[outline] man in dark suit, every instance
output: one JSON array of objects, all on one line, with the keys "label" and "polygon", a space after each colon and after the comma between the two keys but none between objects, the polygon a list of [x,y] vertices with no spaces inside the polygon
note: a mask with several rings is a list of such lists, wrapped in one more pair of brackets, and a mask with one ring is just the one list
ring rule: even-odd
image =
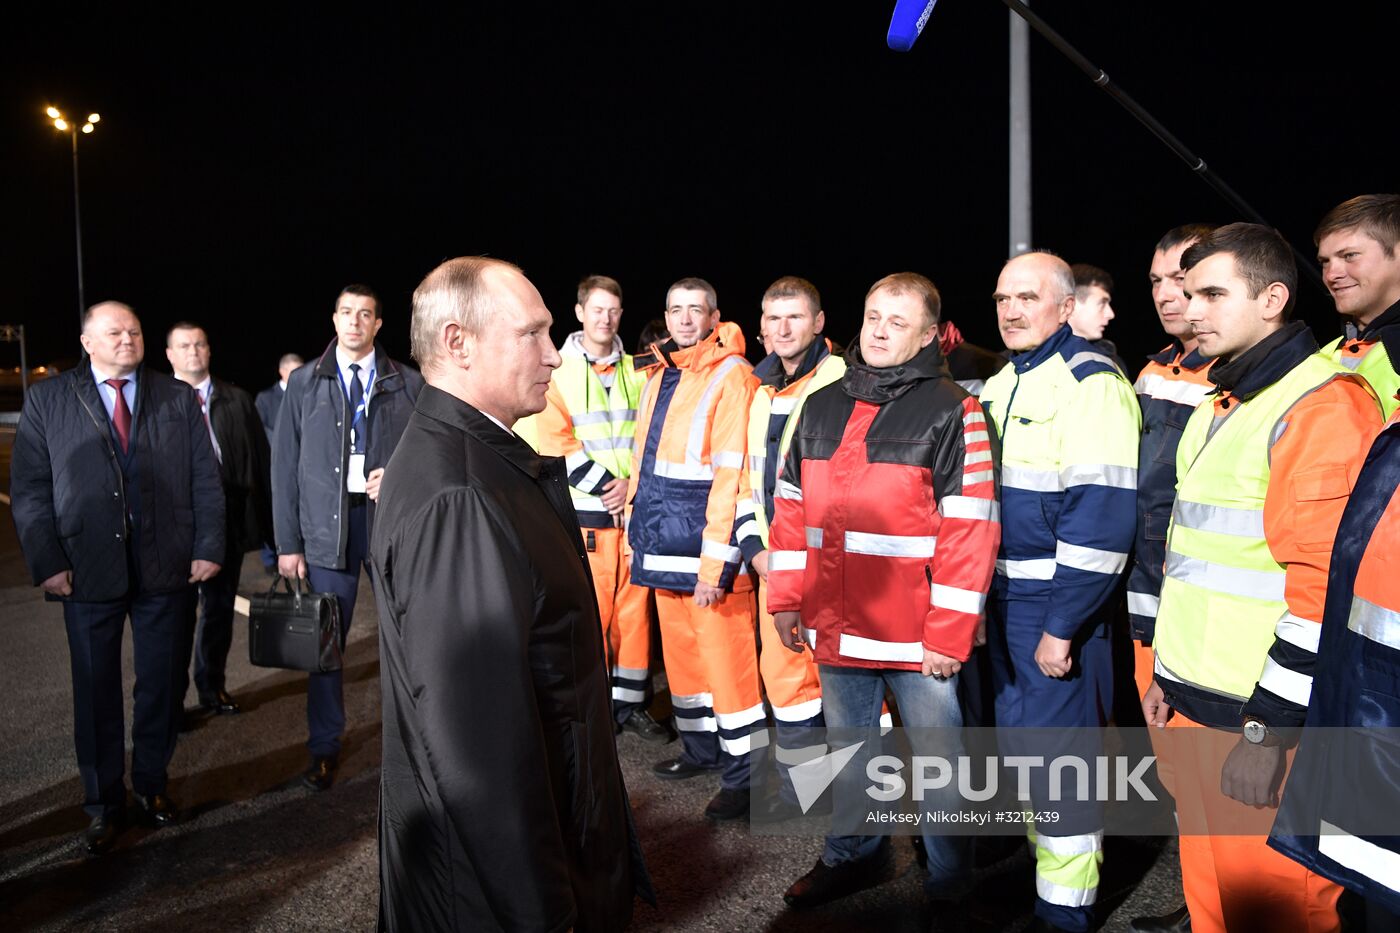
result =
[{"label": "man in dark suit", "polygon": [[635,838],[615,745],[599,614],[561,457],[541,458],[510,429],[520,418],[543,409],[551,371],[561,360],[550,339],[551,317],[535,287],[514,266],[492,259],[452,259],[429,274],[413,296],[413,351],[429,380],[386,474],[373,539],[373,573],[379,610],[384,705],[380,813],[380,930],[622,930],[631,918],[634,892],[650,899],[650,887]]},{"label": "man in dark suit", "polygon": [[90,855],[108,850],[125,824],[126,804],[121,645],[125,619],[130,616],[134,649],[132,789],[141,815],[154,827],[176,821],[179,810],[167,794],[167,768],[176,743],[186,672],[189,604],[196,584],[214,578],[224,557],[224,504],[214,452],[194,392],[168,376],[143,368],[144,346],[140,322],[128,305],[104,301],[85,312],[81,341],[85,354],[77,368],[30,387],[12,453],[12,510],[22,549],[33,579],[51,599],[62,600],[72,668],[76,752],[90,823],[82,838]]},{"label": "man in dark suit", "polygon": [[[342,648],[352,620],[361,568],[368,558],[370,507],[389,459],[408,420],[423,382],[417,371],[391,359],[375,339],[383,322],[377,297],[367,285],[349,285],[340,292],[332,316],[337,336],[313,364],[304,366],[290,375],[273,445],[272,488],[279,571],[286,578],[308,578],[313,591],[335,593],[340,611]],[[302,780],[312,790],[326,790],[333,784],[345,723],[341,671],[309,674],[307,701],[310,765]]]},{"label": "man in dark suit", "polygon": [[197,629],[194,625],[195,604],[190,605],[190,626],[196,633],[194,644],[194,680],[200,708],[216,714],[239,713],[239,705],[225,688],[225,667],[232,636],[234,609],[244,553],[272,538],[270,497],[269,446],[251,397],[245,391],[210,375],[211,350],[205,330],[198,324],[179,322],[168,331],[166,355],[176,379],[194,388],[218,461],[225,502],[225,554],[219,574],[198,586],[200,615]]},{"label": "man in dark suit", "polygon": [[278,364],[279,381],[258,393],[256,400],[257,413],[265,429],[269,445],[273,442],[278,417],[289,378],[292,372],[304,365],[304,360],[297,353],[287,353],[282,356]]}]

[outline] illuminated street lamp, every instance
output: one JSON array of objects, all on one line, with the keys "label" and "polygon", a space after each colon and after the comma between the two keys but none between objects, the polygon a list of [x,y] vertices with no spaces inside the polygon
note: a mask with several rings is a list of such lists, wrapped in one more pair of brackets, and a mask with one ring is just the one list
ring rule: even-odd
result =
[{"label": "illuminated street lamp", "polygon": [[73,176],[78,302],[80,327],[85,308],[84,280],[79,192],[78,140],[79,133],[90,135],[101,118],[99,113],[90,113],[84,123],[79,127],[68,121],[60,110],[53,106],[48,106],[45,112],[57,130],[68,133],[72,140]]}]

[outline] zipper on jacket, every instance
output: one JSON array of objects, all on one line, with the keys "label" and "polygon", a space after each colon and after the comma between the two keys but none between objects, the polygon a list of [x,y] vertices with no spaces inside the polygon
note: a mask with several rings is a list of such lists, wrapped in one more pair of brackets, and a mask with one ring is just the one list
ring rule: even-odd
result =
[{"label": "zipper on jacket", "polygon": [[[74,389],[75,395],[79,402],[90,417],[107,447],[111,461],[116,468],[116,472],[121,499],[124,530],[128,538],[134,533],[131,523],[126,491],[124,474],[117,462],[115,450],[110,437],[110,432],[98,418],[83,398],[75,382]],[[133,419],[133,435],[136,424]],[[131,440],[135,443],[134,435]]]}]

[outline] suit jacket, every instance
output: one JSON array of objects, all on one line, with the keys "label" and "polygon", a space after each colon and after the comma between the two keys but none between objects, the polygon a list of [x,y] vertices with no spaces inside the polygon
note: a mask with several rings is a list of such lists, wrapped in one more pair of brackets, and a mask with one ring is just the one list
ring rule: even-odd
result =
[{"label": "suit jacket", "polygon": [[620,931],[631,918],[634,891],[651,897],[616,753],[598,610],[561,459],[542,457],[458,399],[430,386],[424,389],[384,478],[372,539],[371,561],[380,618],[383,704],[383,754],[380,813],[381,930]]},{"label": "suit jacket", "polygon": [[210,422],[219,445],[221,478],[225,495],[227,551],[230,556],[240,555],[273,540],[270,482],[270,447],[252,399],[246,391],[214,377],[210,405]]},{"label": "suit jacket", "polygon": [[265,430],[269,446],[273,443],[277,421],[285,391],[279,381],[258,393],[255,402],[258,416]]},{"label": "suit jacket", "polygon": [[191,387],[144,367],[139,370],[132,439],[139,468],[140,526],[130,529],[128,493],[105,406],[93,379],[90,360],[84,355],[76,368],[30,387],[14,442],[11,469],[12,512],[24,555],[36,585],[64,570],[72,570],[73,601],[113,601],[128,594],[127,537],[133,534],[143,592],[172,592],[188,586],[190,563],[197,558],[221,564],[225,558],[224,502],[217,463],[198,401]]}]

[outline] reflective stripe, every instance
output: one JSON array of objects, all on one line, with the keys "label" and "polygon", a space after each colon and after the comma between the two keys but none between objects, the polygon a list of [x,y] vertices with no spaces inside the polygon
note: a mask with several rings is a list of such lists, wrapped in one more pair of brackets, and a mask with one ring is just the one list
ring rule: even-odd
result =
[{"label": "reflective stripe", "polygon": [[742,558],[742,553],[739,548],[709,540],[702,540],[701,556],[708,557],[727,563],[738,563]]},{"label": "reflective stripe", "polygon": [[805,722],[822,713],[822,699],[818,697],[811,700],[785,707],[774,705],[773,712],[775,720],[782,722]]},{"label": "reflective stripe", "polygon": [[769,572],[774,572],[798,570],[806,570],[807,551],[775,551],[769,551]]},{"label": "reflective stripe", "polygon": [[780,479],[777,484],[775,491],[775,498],[787,499],[801,502],[803,498],[801,488],[789,482]]},{"label": "reflective stripe", "polygon": [[1128,556],[1127,552],[1117,552],[1076,545],[1061,541],[1057,541],[1056,562],[1060,565],[1086,571],[1107,574],[1118,574],[1126,567]]},{"label": "reflective stripe", "polygon": [[767,731],[761,730],[733,738],[726,737],[722,734],[718,736],[720,747],[722,751],[735,756],[747,755],[755,748],[765,747],[768,743]]},{"label": "reflective stripe", "polygon": [[1160,652],[1154,652],[1154,676],[1162,678],[1178,683],[1186,684],[1219,696],[1229,697],[1238,701],[1242,704],[1249,700],[1248,696],[1238,696],[1220,688],[1196,683],[1171,671],[1162,661]]},{"label": "reflective stripe", "polygon": [[1347,369],[1353,371],[1357,370],[1363,361],[1364,357],[1356,356],[1344,356],[1337,361]]},{"label": "reflective stripe", "polygon": [[985,430],[975,431],[964,433],[964,441],[965,445],[969,445],[981,442],[990,442],[989,433]]},{"label": "reflective stripe", "polygon": [[762,474],[766,463],[766,454],[749,454],[749,467],[752,472]]},{"label": "reflective stripe", "polygon": [[736,540],[742,540],[749,537],[760,537],[760,532],[757,520],[750,519],[741,523],[736,529],[734,533]]},{"label": "reflective stripe", "polygon": [[584,450],[580,449],[568,454],[565,458],[565,462],[566,470],[571,473],[591,462],[591,458],[588,457]]},{"label": "reflective stripe", "polygon": [[939,584],[931,584],[931,605],[941,608],[964,613],[980,615],[984,612],[986,596],[983,592],[958,588]]},{"label": "reflective stripe", "polygon": [[1083,889],[1070,887],[1053,883],[1037,875],[1036,882],[1037,894],[1039,898],[1051,904],[1070,907],[1079,907],[1093,905],[1096,900],[1097,888]]},{"label": "reflective stripe", "polygon": [[823,543],[823,528],[806,526],[804,529],[806,546],[810,548],[821,548]]},{"label": "reflective stripe", "polygon": [[1036,580],[1048,581],[1054,578],[1056,567],[1056,560],[1049,558],[1044,559],[1020,560],[1007,560],[997,559],[996,564],[996,572],[1011,579]]},{"label": "reflective stripe", "polygon": [[801,630],[802,637],[807,641],[809,647],[815,649],[817,640],[817,633],[815,629],[803,627]]},{"label": "reflective stripe", "polygon": [[995,477],[994,471],[989,470],[973,473],[965,473],[963,477],[964,486],[968,486],[983,482],[991,482]]},{"label": "reflective stripe", "polygon": [[576,487],[592,491],[596,491],[598,487],[603,481],[608,471],[601,463],[594,462],[592,466],[578,483]]},{"label": "reflective stripe", "polygon": [[1287,611],[1279,620],[1276,627],[1276,637],[1315,654],[1318,650],[1321,632],[1321,624],[1295,615]]},{"label": "reflective stripe", "polygon": [[965,414],[961,422],[966,426],[981,424],[985,424],[986,420],[984,414],[980,410]]},{"label": "reflective stripe", "polygon": [[1159,596],[1130,591],[1127,594],[1127,601],[1130,614],[1152,618],[1157,617],[1160,601]]},{"label": "reflective stripe", "polygon": [[[693,467],[700,465],[705,440],[710,424],[710,402],[717,392],[727,373],[738,365],[748,365],[746,360],[739,356],[727,356],[716,368],[697,403],[693,413],[686,448],[686,463]],[[737,466],[742,468],[742,459]]]},{"label": "reflective stripe", "polygon": [[737,520],[741,520],[747,517],[753,517],[756,513],[756,504],[751,501],[745,501],[741,499],[736,501],[735,516]]},{"label": "reflective stripe", "polygon": [[1083,485],[1091,485],[1136,490],[1138,484],[1136,467],[1131,467],[1108,464],[1074,464],[1064,469],[1060,474],[1064,488]]},{"label": "reflective stripe", "polygon": [[700,567],[700,559],[696,557],[665,555],[642,554],[642,567],[646,570],[654,570],[660,572],[669,572],[689,574],[698,574]]},{"label": "reflective stripe", "polygon": [[927,558],[934,556],[936,545],[936,536],[909,536],[847,531],[844,538],[844,548],[849,553],[853,553],[880,556]]},{"label": "reflective stripe", "polygon": [[574,487],[573,492],[573,504],[576,512],[594,512],[605,513],[610,512],[599,497],[580,493]]},{"label": "reflective stripe", "polygon": [[938,501],[938,511],[944,519],[958,519],[999,521],[999,504],[995,499],[963,496],[946,496]]},{"label": "reflective stripe", "polygon": [[1265,538],[1263,509],[1246,509],[1204,504],[1177,498],[1173,510],[1173,519],[1178,525],[1195,530],[1258,539]]},{"label": "reflective stripe", "polygon": [[622,702],[631,703],[641,703],[646,702],[647,698],[645,691],[636,689],[619,686],[615,684],[612,688],[612,699]]},{"label": "reflective stripe", "polygon": [[677,730],[683,732],[703,732],[714,733],[718,731],[715,719],[711,716],[694,718],[676,716],[674,720]]},{"label": "reflective stripe", "polygon": [[614,666],[612,671],[614,678],[621,678],[636,681],[644,681],[648,679],[649,675],[649,669],[636,669]]},{"label": "reflective stripe", "polygon": [[625,449],[630,451],[633,447],[634,439],[630,435],[621,437],[612,437],[593,439],[583,439],[581,442],[585,451],[595,451]]},{"label": "reflective stripe", "polygon": [[1067,836],[1051,836],[1031,831],[1035,844],[1038,848],[1059,856],[1087,855],[1102,850],[1103,831],[1086,834]]},{"label": "reflective stripe", "polygon": [[839,638],[838,655],[866,660],[919,663],[923,661],[923,646],[921,642],[888,642],[842,633]]},{"label": "reflective stripe", "polygon": [[1178,379],[1169,379],[1159,374],[1154,374],[1138,380],[1134,387],[1136,394],[1142,395],[1179,404],[1188,405],[1193,408],[1199,405],[1214,388],[1211,384],[1201,384]]},{"label": "reflective stripe", "polygon": [[1306,707],[1309,703],[1313,680],[1311,676],[1291,670],[1280,665],[1270,657],[1266,657],[1263,669],[1258,682],[1259,686],[1297,705]]},{"label": "reflective stripe", "polygon": [[714,468],[729,468],[738,470],[743,469],[744,461],[744,456],[742,452],[720,451],[722,452],[713,452],[711,456],[711,463]]},{"label": "reflective stripe", "polygon": [[993,457],[991,449],[976,451],[968,451],[965,456],[964,461],[965,468],[986,462],[992,461]]},{"label": "reflective stripe", "polygon": [[707,692],[694,695],[672,695],[672,707],[680,709],[701,709],[713,707],[713,695]]},{"label": "reflective stripe", "polygon": [[1052,470],[1040,470],[1003,464],[1002,469],[1002,487],[1041,492],[1058,492],[1064,490],[1060,473]]},{"label": "reflective stripe", "polygon": [[1400,892],[1400,854],[1349,833],[1324,820],[1320,824],[1318,847],[1319,854],[1323,855],[1335,862],[1396,892]]},{"label": "reflective stripe", "polygon": [[621,423],[636,420],[637,409],[619,409],[588,412],[571,417],[572,426],[581,427],[612,422]]},{"label": "reflective stripe", "polygon": [[1400,613],[1379,606],[1358,596],[1354,596],[1348,620],[1348,629],[1376,643],[1400,649]]},{"label": "reflective stripe", "polygon": [[985,381],[980,379],[974,379],[972,380],[956,380],[957,384],[970,394],[974,396],[979,396],[985,387]]},{"label": "reflective stripe", "polygon": [[722,713],[716,712],[716,718],[719,728],[727,730],[740,729],[763,721],[766,715],[764,706],[762,701],[749,709],[728,713]]},{"label": "reflective stripe", "polygon": [[1116,372],[1118,369],[1111,358],[1103,354],[1090,351],[1084,351],[1074,355],[1068,359],[1066,364],[1068,368],[1072,370],[1083,364],[1091,362],[1099,362],[1107,365]]},{"label": "reflective stripe", "polygon": [[673,463],[656,459],[653,465],[653,474],[679,480],[709,481],[714,479],[713,469],[708,465],[703,464]]},{"label": "reflective stripe", "polygon": [[790,766],[798,766],[825,756],[830,750],[826,744],[788,748],[778,743],[775,747],[774,757],[779,764]]},{"label": "reflective stripe", "polygon": [[1285,600],[1285,573],[1281,571],[1267,571],[1247,570],[1187,557],[1176,552],[1168,552],[1165,564],[1165,576],[1210,591],[1249,598],[1279,602]]},{"label": "reflective stripe", "polygon": [[783,396],[775,396],[772,401],[770,407],[770,415],[790,415],[795,408],[800,398],[796,395],[785,395]]}]

